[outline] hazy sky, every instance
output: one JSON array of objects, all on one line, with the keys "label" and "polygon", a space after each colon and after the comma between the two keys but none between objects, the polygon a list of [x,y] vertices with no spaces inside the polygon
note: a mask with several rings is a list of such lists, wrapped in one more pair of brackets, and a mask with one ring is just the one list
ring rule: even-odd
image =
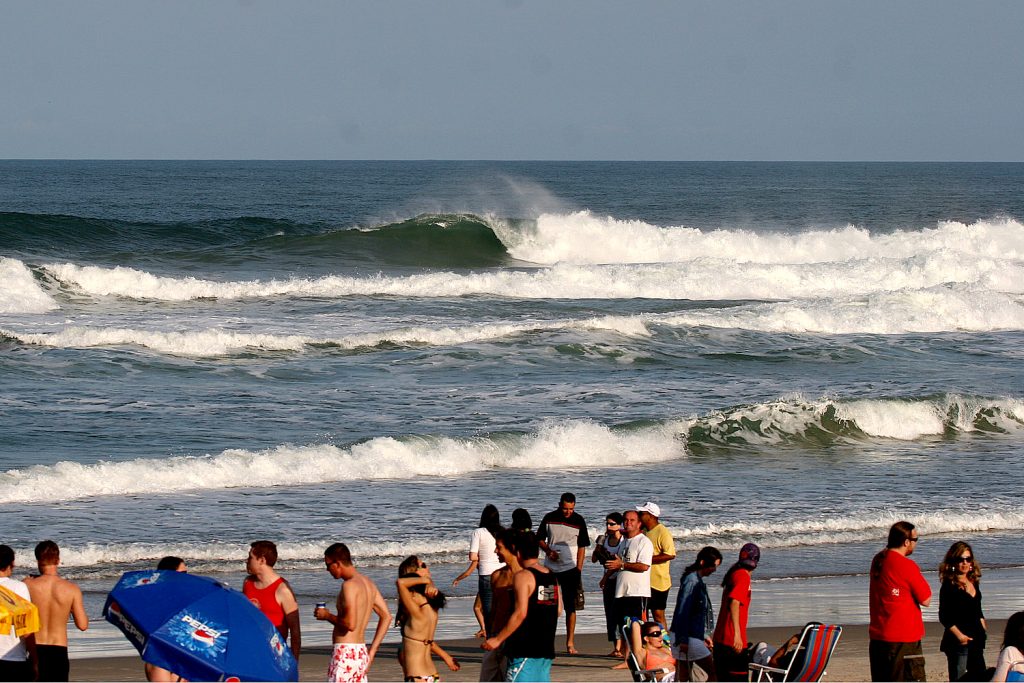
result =
[{"label": "hazy sky", "polygon": [[379,159],[917,160],[1024,160],[1024,2],[859,0],[755,1],[448,0],[289,1],[0,0],[0,158]]}]

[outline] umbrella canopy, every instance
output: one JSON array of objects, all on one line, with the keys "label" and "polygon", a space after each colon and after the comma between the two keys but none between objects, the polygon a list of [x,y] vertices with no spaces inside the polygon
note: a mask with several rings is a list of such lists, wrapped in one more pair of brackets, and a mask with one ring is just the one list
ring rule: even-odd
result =
[{"label": "umbrella canopy", "polygon": [[0,586],[0,633],[9,634],[13,625],[17,637],[22,637],[38,631],[40,627],[38,608],[32,603],[4,587]]},{"label": "umbrella canopy", "polygon": [[210,578],[173,571],[158,571],[138,571],[125,573],[108,596],[103,613],[105,618],[120,629],[139,651],[145,661],[168,670],[190,680],[203,681],[237,680],[242,681],[297,681],[298,665],[277,629],[244,595]]}]

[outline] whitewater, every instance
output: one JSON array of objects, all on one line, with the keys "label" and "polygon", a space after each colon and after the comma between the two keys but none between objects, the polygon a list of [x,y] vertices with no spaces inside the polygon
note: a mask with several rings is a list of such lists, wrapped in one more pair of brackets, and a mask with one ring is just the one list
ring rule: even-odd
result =
[{"label": "whitewater", "polygon": [[[924,535],[919,562],[931,572],[950,543],[963,537],[1012,594],[1024,511],[1016,489],[1024,429],[1024,164],[679,164],[428,162],[294,162],[0,162],[0,528],[21,559],[45,536],[62,545],[64,571],[85,587],[87,606],[96,612],[120,572],[149,567],[165,553],[185,557],[192,570],[236,583],[249,542],[270,537],[281,548],[282,568],[306,605],[324,598],[323,547],[345,540],[381,586],[393,586],[393,568],[408,554],[419,553],[446,584],[465,567],[469,536],[485,504],[496,504],[505,520],[519,506],[538,519],[571,490],[593,535],[608,512],[656,500],[686,562],[705,544],[731,555],[747,540],[764,547],[759,583],[837,591],[837,606],[857,603],[866,566],[894,520],[912,519]],[[469,613],[470,588],[461,583],[453,599]],[[600,577],[588,562],[584,579],[590,592]]]}]

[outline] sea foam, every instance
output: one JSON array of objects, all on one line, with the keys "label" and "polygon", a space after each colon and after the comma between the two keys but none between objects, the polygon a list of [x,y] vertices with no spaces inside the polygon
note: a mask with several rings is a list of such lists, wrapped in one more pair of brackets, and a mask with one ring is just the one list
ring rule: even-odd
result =
[{"label": "sea foam", "polygon": [[745,406],[739,406],[639,428],[614,428],[588,420],[546,422],[531,434],[504,433],[462,438],[434,436],[380,437],[345,447],[330,444],[286,445],[259,451],[230,449],[214,455],[150,458],[89,464],[62,462],[0,473],[0,504],[45,502],[57,498],[70,500],[98,496],[158,494],[191,491],[306,485],[345,481],[431,477],[455,477],[495,469],[551,469],[606,468],[663,462],[686,457],[688,444],[764,447],[783,442],[830,435],[837,440],[891,439],[908,440],[946,433],[981,431],[1014,434],[1024,433],[1024,401],[1016,397],[986,398],[949,394],[934,398],[900,400],[896,399],[810,400],[798,396]]},{"label": "sea foam", "polygon": [[352,296],[454,297],[472,295],[487,295],[531,299],[607,299],[640,298],[708,300],[821,298],[927,288],[954,283],[1007,293],[1024,293],[1024,261],[983,256],[978,258],[943,249],[901,258],[877,256],[858,260],[805,264],[765,264],[725,258],[700,257],[679,263],[596,265],[557,265],[545,268],[462,273],[443,271],[396,277],[379,274],[368,277],[332,276],[223,282],[190,277],[159,276],[128,267],[107,268],[66,263],[43,266],[44,271],[73,291],[94,296],[116,296],[141,300],[184,301],[199,299],[253,299],[288,296],[332,298]]},{"label": "sea foam", "polygon": [[324,444],[301,446],[283,445],[263,452],[233,449],[211,456],[182,456],[84,464],[69,461],[0,473],[0,504],[51,501],[57,490],[62,500],[107,495],[130,495],[250,487],[292,486],[354,480],[405,479],[425,476],[454,477],[496,468],[545,469],[623,466],[671,459],[684,456],[684,444],[674,438],[671,424],[639,430],[616,430],[588,420],[545,423],[537,432],[526,435],[513,434],[463,438],[425,436],[379,437],[347,447]]},{"label": "sea foam", "polygon": [[36,281],[30,269],[22,262],[16,259],[4,257],[0,257],[0,314],[25,314],[42,313],[59,308],[57,304],[40,286]]},{"label": "sea foam", "polygon": [[795,234],[735,229],[701,230],[684,226],[660,227],[642,221],[596,216],[587,210],[568,214],[541,214],[533,227],[513,226],[492,218],[492,228],[514,258],[538,264],[670,263],[707,258],[726,258],[739,263],[784,264],[840,262],[876,258],[908,258],[931,251],[946,250],[970,256],[1005,259],[1024,259],[1024,225],[1012,219],[999,219],[967,224],[951,221],[940,222],[936,228],[921,230],[900,230],[889,233],[872,233],[865,229],[852,226],[833,229],[806,230]]}]

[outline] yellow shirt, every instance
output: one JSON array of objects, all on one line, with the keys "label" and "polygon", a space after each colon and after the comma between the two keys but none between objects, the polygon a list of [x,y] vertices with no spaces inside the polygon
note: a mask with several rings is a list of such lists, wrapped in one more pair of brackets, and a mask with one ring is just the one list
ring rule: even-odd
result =
[{"label": "yellow shirt", "polygon": [[[654,547],[654,555],[663,554],[676,555],[674,540],[670,531],[663,524],[659,523],[644,533],[650,539]],[[652,565],[650,580],[652,590],[665,591],[670,589],[672,584],[670,569],[671,561]]]}]

